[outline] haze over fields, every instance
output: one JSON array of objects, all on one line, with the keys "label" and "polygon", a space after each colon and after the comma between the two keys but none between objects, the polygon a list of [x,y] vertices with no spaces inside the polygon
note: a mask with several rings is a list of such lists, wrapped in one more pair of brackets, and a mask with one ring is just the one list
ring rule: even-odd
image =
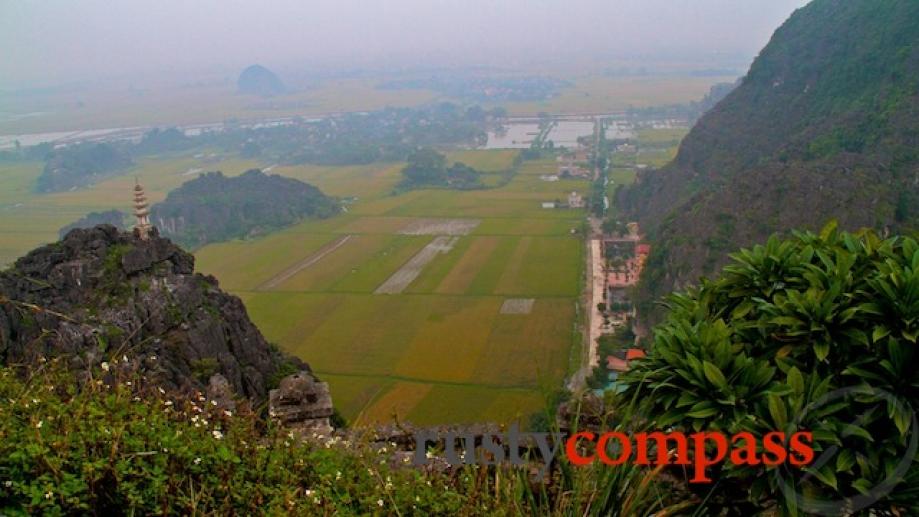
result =
[{"label": "haze over fields", "polygon": [[0,61],[0,90],[59,85],[102,78],[135,81],[134,87],[143,87],[141,82],[170,76],[193,82],[198,74],[235,72],[254,61],[286,71],[309,66],[341,70],[356,67],[380,69],[482,65],[508,67],[593,61],[637,63],[647,59],[670,64],[683,60],[746,66],[767,41],[773,30],[797,8],[807,3],[803,0],[570,0],[480,0],[308,1],[287,0],[255,3],[212,0],[189,2],[179,0],[114,2],[100,0],[23,2],[0,1],[0,48],[8,49]]}]

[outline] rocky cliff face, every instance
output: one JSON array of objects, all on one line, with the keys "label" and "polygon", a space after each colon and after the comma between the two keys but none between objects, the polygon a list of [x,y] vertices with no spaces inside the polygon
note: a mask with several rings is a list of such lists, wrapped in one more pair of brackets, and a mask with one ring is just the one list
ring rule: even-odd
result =
[{"label": "rocky cliff face", "polygon": [[241,300],[220,290],[215,278],[194,273],[194,257],[155,233],[147,241],[104,224],[91,229],[74,229],[62,241],[36,249],[0,274],[0,359],[5,364],[40,362],[43,357],[66,356],[75,369],[86,369],[104,362],[128,357],[148,378],[153,377],[167,389],[207,391],[208,385],[222,384],[221,375],[234,395],[259,404],[267,401],[269,392],[285,375],[303,372],[309,377],[309,367],[298,359],[285,355],[269,344],[248,317]]}]

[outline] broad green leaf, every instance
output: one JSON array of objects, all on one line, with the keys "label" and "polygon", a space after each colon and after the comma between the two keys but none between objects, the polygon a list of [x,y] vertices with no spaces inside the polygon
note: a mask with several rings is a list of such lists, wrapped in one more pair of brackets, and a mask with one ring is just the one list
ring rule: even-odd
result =
[{"label": "broad green leaf", "polygon": [[768,397],[768,407],[773,420],[779,430],[784,430],[787,424],[787,413],[785,405],[781,398],[771,393]]},{"label": "broad green leaf", "polygon": [[787,377],[788,383],[792,388],[796,394],[803,394],[805,385],[803,376],[799,370],[795,367],[793,367],[788,370]]},{"label": "broad green leaf", "polygon": [[726,379],[720,369],[712,363],[705,361],[703,365],[705,376],[711,383],[723,390],[727,390],[728,387]]}]

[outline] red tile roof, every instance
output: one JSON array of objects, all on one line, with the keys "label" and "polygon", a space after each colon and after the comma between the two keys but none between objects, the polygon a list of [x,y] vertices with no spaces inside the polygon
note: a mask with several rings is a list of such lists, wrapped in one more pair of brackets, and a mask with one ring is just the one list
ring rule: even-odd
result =
[{"label": "red tile roof", "polygon": [[607,368],[611,370],[623,372],[628,371],[628,365],[627,361],[618,358],[614,356],[607,356],[606,359],[607,364]]},{"label": "red tile roof", "polygon": [[626,356],[626,360],[629,361],[636,359],[642,358],[646,357],[646,353],[643,350],[635,348],[627,349]]}]

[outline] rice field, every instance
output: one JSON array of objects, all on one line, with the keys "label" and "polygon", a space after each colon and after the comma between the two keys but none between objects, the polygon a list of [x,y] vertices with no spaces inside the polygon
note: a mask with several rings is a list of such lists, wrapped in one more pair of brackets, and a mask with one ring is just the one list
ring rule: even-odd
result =
[{"label": "rice field", "polygon": [[[210,245],[196,252],[199,270],[216,275],[222,285],[243,298],[254,321],[271,341],[306,360],[318,375],[330,383],[335,404],[347,419],[360,425],[397,419],[422,424],[487,421],[508,422],[524,420],[543,407],[543,393],[561,384],[568,371],[571,347],[576,345],[576,307],[581,285],[582,241],[571,232],[582,224],[583,210],[543,210],[540,202],[565,197],[573,190],[586,192],[587,181],[544,182],[538,176],[556,168],[554,159],[528,163],[508,185],[497,189],[473,191],[423,190],[395,194],[374,189],[397,182],[399,167],[358,168],[301,168],[301,178],[343,194],[366,191],[345,214],[326,221],[309,221],[260,239]],[[488,171],[511,165],[514,151],[462,151],[449,157]],[[507,300],[527,300],[527,310],[502,311]],[[345,235],[348,240],[323,256],[330,243],[339,243]],[[288,276],[283,273],[298,264],[307,266]],[[265,284],[271,278],[282,278],[282,282]],[[398,278],[398,289],[388,283]]]},{"label": "rice field", "polygon": [[[273,167],[271,172],[305,180],[336,196],[355,198],[347,212],[326,220],[309,220],[265,236],[210,245],[195,252],[198,271],[216,276],[223,288],[243,298],[250,315],[269,340],[308,362],[319,376],[330,383],[335,404],[347,419],[358,424],[389,421],[394,417],[419,424],[488,421],[505,423],[525,419],[543,407],[544,393],[561,385],[568,371],[572,347],[577,345],[576,318],[582,271],[582,241],[572,232],[582,226],[583,210],[543,209],[541,204],[590,187],[586,181],[568,180],[550,183],[538,178],[557,167],[552,159],[528,163],[502,188],[475,191],[419,190],[394,195],[392,187],[399,181],[400,163],[349,167]],[[58,229],[90,212],[115,208],[129,212],[134,176],[144,183],[154,203],[202,169],[235,175],[260,164],[251,161],[214,157],[208,161],[188,156],[142,160],[127,174],[111,178],[89,188],[50,195],[37,195],[31,191],[42,164],[0,165],[0,262],[7,263],[38,245],[56,240]],[[450,158],[489,172],[507,169],[514,161],[516,150],[451,152]],[[396,289],[379,289],[406,267],[413,270]],[[430,246],[436,251],[412,262]]]}]

